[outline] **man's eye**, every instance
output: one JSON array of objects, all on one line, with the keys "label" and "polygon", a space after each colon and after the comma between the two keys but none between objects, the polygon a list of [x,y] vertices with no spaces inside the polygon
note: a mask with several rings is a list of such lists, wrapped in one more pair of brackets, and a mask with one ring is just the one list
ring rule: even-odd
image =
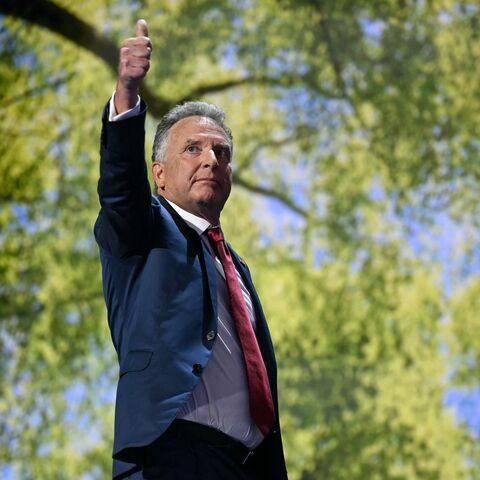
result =
[{"label": "man's eye", "polygon": [[215,154],[218,159],[223,159],[221,160],[229,161],[230,159],[230,149],[227,147],[222,146],[218,146],[213,149]]},{"label": "man's eye", "polygon": [[189,145],[188,147],[187,145],[186,151],[190,153],[197,153],[201,150],[200,149],[198,146],[194,145]]}]

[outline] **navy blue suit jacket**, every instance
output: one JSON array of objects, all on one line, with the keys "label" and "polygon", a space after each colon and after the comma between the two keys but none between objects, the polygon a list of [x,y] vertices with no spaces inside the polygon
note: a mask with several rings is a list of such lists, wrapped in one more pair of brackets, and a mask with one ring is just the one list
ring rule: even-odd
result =
[{"label": "navy blue suit jacket", "polygon": [[[210,358],[216,337],[217,323],[216,273],[212,259],[196,232],[190,228],[162,197],[151,197],[144,156],[144,126],[146,107],[143,103],[141,115],[116,122],[108,122],[108,104],[104,112],[101,145],[100,178],[98,188],[101,207],[94,231],[100,250],[104,294],[108,312],[108,321],[120,368],[116,401],[114,447],[114,478],[122,478],[126,471],[134,471],[142,454],[142,448],[157,439],[171,423],[198,383],[203,369]],[[230,247],[235,264],[252,296],[257,320],[257,336],[268,373],[278,419],[276,367],[272,344],[263,312],[247,267]],[[279,420],[262,445],[269,465],[267,478],[274,480],[287,479],[279,424]]]}]

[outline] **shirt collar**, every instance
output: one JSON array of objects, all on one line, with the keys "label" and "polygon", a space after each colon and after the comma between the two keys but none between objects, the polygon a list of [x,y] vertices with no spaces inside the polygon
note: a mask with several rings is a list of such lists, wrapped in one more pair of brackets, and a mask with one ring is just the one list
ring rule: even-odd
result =
[{"label": "shirt collar", "polygon": [[165,199],[180,216],[187,224],[189,226],[193,229],[201,236],[211,225],[209,221],[203,218],[193,214],[183,209],[174,203],[164,197]]}]

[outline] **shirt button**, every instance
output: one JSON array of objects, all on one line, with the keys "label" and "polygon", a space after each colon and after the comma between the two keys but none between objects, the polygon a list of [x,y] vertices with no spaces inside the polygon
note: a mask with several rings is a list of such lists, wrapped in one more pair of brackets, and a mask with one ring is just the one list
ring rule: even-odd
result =
[{"label": "shirt button", "polygon": [[197,375],[200,375],[202,373],[203,369],[202,365],[198,363],[197,363],[193,365],[193,367],[192,372]]},{"label": "shirt button", "polygon": [[209,341],[212,341],[216,336],[216,332],[213,330],[209,331],[206,335],[206,339]]}]

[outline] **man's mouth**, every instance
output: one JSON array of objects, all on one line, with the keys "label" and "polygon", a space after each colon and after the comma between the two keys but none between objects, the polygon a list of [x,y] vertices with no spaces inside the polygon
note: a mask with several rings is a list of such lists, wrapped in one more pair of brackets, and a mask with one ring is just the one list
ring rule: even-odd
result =
[{"label": "man's mouth", "polygon": [[196,179],[194,183],[201,182],[213,183],[218,184],[218,181],[216,179],[209,177],[204,177],[206,178],[202,178]]}]

